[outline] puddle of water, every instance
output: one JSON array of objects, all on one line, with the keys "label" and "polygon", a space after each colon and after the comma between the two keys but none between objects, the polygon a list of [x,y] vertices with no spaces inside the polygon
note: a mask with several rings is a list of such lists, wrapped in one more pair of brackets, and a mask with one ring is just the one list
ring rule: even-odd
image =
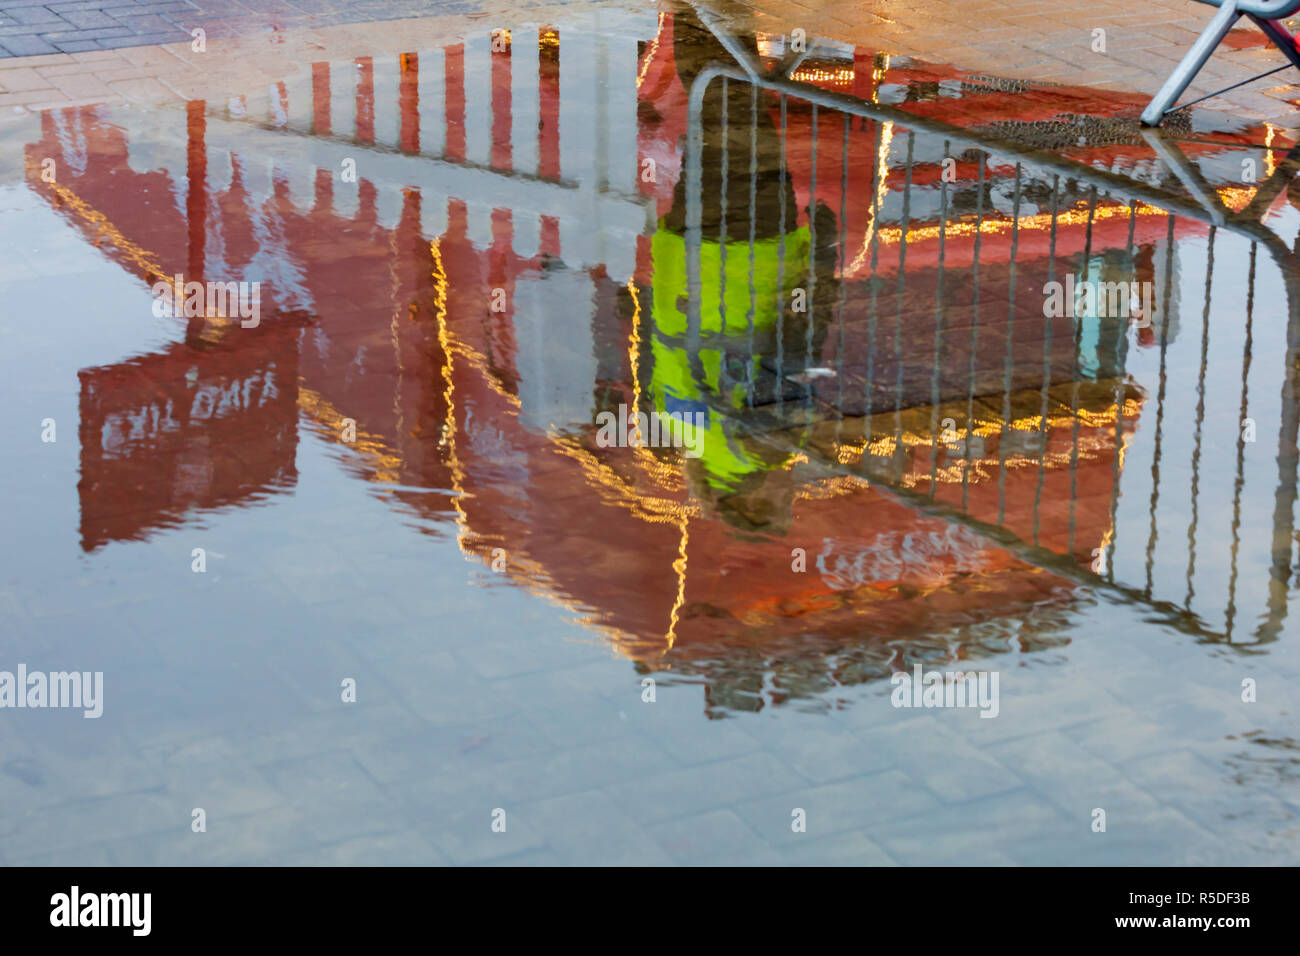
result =
[{"label": "puddle of water", "polygon": [[[10,845],[5,859],[173,860],[187,851],[138,812],[140,786],[186,821],[196,787],[241,825],[230,859],[446,859],[830,861],[854,833],[860,860],[921,861],[923,837],[953,862],[1246,862],[1295,858],[1294,627],[1297,323],[1293,157],[1270,130],[1180,118],[1166,139],[1144,139],[1123,96],[1010,83],[824,42],[803,58],[772,36],[714,36],[687,14],[600,16],[381,57],[312,64],[297,81],[177,110],[70,109],[0,126],[9,162],[0,181],[8,407],[4,600],[6,665],[105,671],[106,713],[95,727],[12,710],[0,730],[3,793],[78,841]],[[891,674],[916,667],[1000,673],[999,717],[891,707]],[[492,845],[486,813],[517,806],[528,836]],[[807,845],[789,839],[789,806],[821,808]],[[88,836],[70,806],[93,796],[105,820]],[[754,83],[738,63],[749,57],[792,78]],[[1090,833],[1093,808],[1107,808],[1118,832]],[[340,777],[357,782],[340,804],[321,795]],[[343,680],[358,682],[358,704],[338,702]],[[594,813],[608,840],[582,834]]]}]

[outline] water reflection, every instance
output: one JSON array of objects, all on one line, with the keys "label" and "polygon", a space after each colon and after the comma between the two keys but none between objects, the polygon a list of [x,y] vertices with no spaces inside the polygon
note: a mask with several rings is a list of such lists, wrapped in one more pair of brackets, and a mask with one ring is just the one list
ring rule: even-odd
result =
[{"label": "water reflection", "polygon": [[[81,373],[82,549],[143,538],[206,510],[242,507],[293,490],[299,425],[336,444],[340,464],[400,511],[457,540],[465,555],[561,602],[642,670],[706,682],[710,711],[751,710],[935,661],[1054,646],[1070,603],[1092,592],[1210,642],[1257,645],[1277,638],[1285,618],[1294,544],[1296,324],[1291,255],[1274,235],[1195,207],[1196,197],[1295,229],[1290,197],[1240,187],[1243,154],[1274,175],[1284,145],[1265,128],[1151,145],[1130,118],[1140,102],[1078,90],[1017,88],[830,43],[799,56],[774,37],[714,30],[689,15],[627,18],[601,34],[518,28],[497,51],[487,34],[440,49],[322,64],[256,95],[142,115],[86,108],[46,114],[26,153],[30,186],[142,283],[184,278],[264,283],[259,329],[215,316],[194,317],[169,349]],[[673,415],[699,455],[674,447],[608,447],[599,440],[599,415],[629,409]],[[67,172],[49,184],[38,173],[48,156]],[[1056,147],[1056,158],[1026,152],[1024,144]]]}]

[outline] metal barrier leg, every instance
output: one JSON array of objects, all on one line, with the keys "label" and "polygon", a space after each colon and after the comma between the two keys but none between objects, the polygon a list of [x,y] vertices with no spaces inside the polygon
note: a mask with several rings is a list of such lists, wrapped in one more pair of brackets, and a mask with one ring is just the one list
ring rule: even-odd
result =
[{"label": "metal barrier leg", "polygon": [[1205,180],[1184,153],[1176,145],[1166,141],[1162,132],[1150,129],[1143,129],[1141,134],[1147,143],[1193,197],[1199,201],[1215,225],[1222,225],[1226,223],[1225,209],[1217,192]]},{"label": "metal barrier leg", "polygon": [[1242,15],[1237,9],[1237,0],[1225,0],[1214,17],[1172,73],[1141,115],[1142,124],[1156,127],[1209,59],[1215,49]]}]

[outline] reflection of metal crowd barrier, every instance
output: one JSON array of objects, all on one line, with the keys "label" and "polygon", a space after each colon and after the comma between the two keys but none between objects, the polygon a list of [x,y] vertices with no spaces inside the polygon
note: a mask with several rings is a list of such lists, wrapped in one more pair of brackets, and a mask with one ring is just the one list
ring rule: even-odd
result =
[{"label": "reflection of metal crowd barrier", "polygon": [[[1239,434],[1236,450],[1230,573],[1224,627],[1208,625],[1203,615],[1193,611],[1198,494],[1201,467],[1209,332],[1209,294],[1213,268],[1213,242],[1217,230],[1226,230],[1251,241],[1250,305],[1255,303],[1255,250],[1261,245],[1270,252],[1279,269],[1286,298],[1286,343],[1275,343],[1284,353],[1280,402],[1278,407],[1277,480],[1272,509],[1273,534],[1265,605],[1253,637],[1256,642],[1275,640],[1286,616],[1294,532],[1294,510],[1297,494],[1297,431],[1300,426],[1300,273],[1294,253],[1259,220],[1300,166],[1300,147],[1293,149],[1242,211],[1230,210],[1176,147],[1150,132],[1147,136],[1164,162],[1189,190],[1196,201],[1113,173],[995,139],[987,135],[894,108],[788,80],[797,63],[789,58],[770,72],[704,12],[702,18],[740,65],[715,64],[699,72],[690,88],[688,137],[685,161],[686,203],[687,344],[700,385],[700,349],[711,337],[702,330],[703,155],[705,131],[702,116],[706,91],[714,81],[744,83],[779,100],[780,174],[785,179],[788,100],[799,99],[810,106],[814,133],[811,207],[816,207],[816,125],[819,110],[844,118],[847,144],[848,118],[858,117],[877,122],[877,146],[881,127],[907,129],[908,174],[903,194],[899,241],[898,298],[902,304],[906,280],[902,266],[907,253],[908,215],[912,189],[911,164],[917,136],[942,138],[947,157],[951,146],[974,148],[1015,165],[1015,207],[1013,211],[1010,268],[1014,274],[1025,170],[1040,170],[1051,176],[1051,249],[1047,267],[1054,274],[1058,230],[1064,217],[1058,199],[1062,182],[1073,181],[1088,185],[1087,240],[1090,245],[1100,196],[1128,203],[1130,251],[1133,245],[1133,227],[1140,204],[1164,211],[1168,218],[1164,290],[1157,331],[1160,337],[1160,363],[1149,499],[1150,528],[1145,547],[1145,583],[1116,579],[1116,516],[1119,503],[1120,466],[1125,448],[1121,426],[1124,406],[1123,368],[1115,369],[1114,481],[1110,504],[1110,530],[1102,542],[1104,565],[1099,572],[1079,560],[1073,541],[1076,503],[1073,485],[1069,502],[1070,546],[1064,553],[1043,546],[1038,539],[1038,504],[1035,500],[1034,532],[1030,537],[1007,528],[1000,505],[996,521],[969,514],[966,505],[964,474],[961,506],[939,499],[934,481],[927,492],[892,479],[883,468],[873,467],[865,450],[859,469],[846,466],[842,455],[812,453],[831,468],[869,479],[876,488],[923,513],[961,524],[1029,564],[1093,589],[1114,600],[1150,611],[1162,622],[1204,640],[1231,642],[1237,610],[1238,570],[1237,541],[1243,518],[1244,442]],[[1195,421],[1196,444],[1191,467],[1190,491],[1193,517],[1188,533],[1187,597],[1175,600],[1157,596],[1153,560],[1157,538],[1157,513],[1161,495],[1159,472],[1168,380],[1165,358],[1169,337],[1176,332],[1169,325],[1174,228],[1178,220],[1209,229],[1210,255],[1206,271],[1206,302],[1202,317],[1202,355],[1197,391],[1200,398]],[[880,231],[875,224],[881,208],[881,192],[873,189],[872,210],[873,250],[870,335],[874,336],[878,282],[875,267]],[[1251,362],[1253,314],[1247,307],[1246,346],[1242,361],[1241,417],[1248,415],[1247,378]],[[986,162],[980,160],[980,206],[976,220],[973,280],[978,303],[980,242],[983,232],[983,190]],[[938,282],[943,288],[943,239],[954,223],[948,220],[946,180],[940,186]],[[941,297],[936,304],[935,363],[940,357],[943,309]],[[1078,464],[1079,409],[1076,404],[1071,479]],[[1042,384],[1043,410],[1047,410],[1050,374],[1045,368]],[[1011,359],[1009,346],[1003,409],[1010,394]],[[1008,463],[999,460],[999,492],[1003,495]],[[838,269],[843,279],[845,259],[841,235]],[[892,434],[892,447],[898,448],[902,439],[901,426]],[[1009,434],[1005,414],[1001,422],[1001,440]],[[978,398],[972,373],[969,403]],[[757,162],[751,154],[750,191]],[[1132,497],[1136,491],[1131,477],[1125,488]],[[1080,387],[1076,377],[1072,394],[1077,401]],[[1076,361],[1080,323],[1075,323]],[[734,134],[723,142],[742,142]],[[842,170],[841,181],[847,186],[847,170]],[[1119,336],[1126,339],[1127,329],[1121,326]],[[778,393],[783,386],[778,368]],[[812,361],[811,344],[805,365]],[[806,405],[813,405],[810,388]],[[783,246],[777,260],[785,261]],[[934,412],[937,432],[938,400]],[[863,449],[871,444],[869,431]],[[867,429],[872,418],[868,405]]]}]

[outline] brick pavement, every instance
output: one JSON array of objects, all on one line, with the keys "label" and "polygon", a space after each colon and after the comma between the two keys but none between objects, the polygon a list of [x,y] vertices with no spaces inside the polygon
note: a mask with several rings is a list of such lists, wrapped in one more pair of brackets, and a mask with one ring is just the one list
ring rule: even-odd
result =
[{"label": "brick pavement", "polygon": [[[0,0],[0,105],[32,109],[102,102],[144,101],[241,92],[240,80],[278,79],[294,71],[305,55],[359,55],[393,46],[394,31],[384,22],[409,17],[402,30],[403,44],[422,36],[455,34],[495,16],[507,24],[524,9],[541,16],[565,3],[375,0],[356,3],[321,0]],[[711,0],[718,13],[744,29],[783,35],[801,27],[808,35],[1008,78],[1153,94],[1206,22],[1211,9],[1189,0],[1154,0],[1137,8],[1119,0],[1101,0],[1081,10],[1072,4],[1001,0],[935,0],[922,4],[889,1],[812,3],[805,0]],[[1286,72],[1213,99],[1205,106],[1290,131],[1300,126],[1295,109],[1300,90]],[[1193,86],[1196,95],[1246,79],[1283,62],[1258,31],[1248,25],[1233,32]],[[204,28],[210,45],[204,55],[192,52],[190,30]],[[1104,31],[1105,50],[1095,49],[1099,30]]]},{"label": "brick pavement", "polygon": [[[892,54],[952,64],[968,70],[1001,77],[1154,94],[1212,16],[1213,8],[1190,0],[1149,0],[1140,4],[1101,0],[1081,4],[1050,0],[933,0],[922,4],[892,0],[869,0],[865,3],[815,3],[810,0],[755,0],[754,4],[734,5],[730,15],[743,19],[755,18],[769,32],[786,33],[797,26],[812,36],[828,36],[845,43],[865,45]],[[1204,69],[1184,99],[1235,83],[1285,62],[1282,54],[1268,46],[1261,32],[1243,21]],[[1293,104],[1300,100],[1300,76],[1284,73],[1233,91],[1205,105],[1291,130],[1300,124]]]},{"label": "brick pavement", "polygon": [[[345,12],[284,20],[266,15],[210,21],[205,49],[197,51],[187,31],[179,42],[160,43],[141,34],[133,45],[123,36],[113,47],[0,57],[0,119],[13,114],[96,104],[155,106],[195,99],[219,100],[245,94],[268,84],[310,75],[312,62],[371,56],[435,47],[494,23],[509,25],[523,17],[534,23],[553,23],[571,12],[573,4],[567,0],[521,0],[474,4],[455,2],[412,3],[407,0],[386,0],[382,3],[351,5]],[[581,5],[585,11],[626,8],[621,0],[592,0]],[[7,6],[32,0],[0,0],[0,11]],[[388,21],[404,17],[400,33]],[[266,10],[270,4],[249,0]],[[113,40],[92,41],[107,47]],[[282,28],[280,22],[299,25]]]},{"label": "brick pavement", "polygon": [[[215,99],[243,94],[264,84],[292,78],[310,70],[310,63],[324,59],[370,56],[401,49],[441,46],[448,38],[466,34],[485,13],[456,2],[416,5],[404,1],[384,4],[377,12],[394,17],[420,9],[424,15],[404,21],[399,40],[383,18],[368,22],[344,22],[323,15],[311,18],[311,26],[272,31],[267,20],[221,20],[202,51],[195,50],[187,32],[180,42],[161,43],[137,34],[138,44],[118,43],[116,47],[54,52],[0,59],[0,109],[11,107],[20,112],[98,104],[118,105],[129,103],[150,106],[191,99]],[[562,3],[531,6],[533,20],[547,21]],[[364,19],[369,8],[358,5],[346,15]],[[1,8],[31,0],[0,0]],[[92,41],[107,45],[112,39]]]},{"label": "brick pavement", "polygon": [[246,0],[113,0],[0,0],[0,57],[81,53],[190,40],[193,29],[203,29],[209,37],[226,37],[251,33],[281,32],[294,29],[376,21],[427,15],[474,12],[480,5],[462,0],[434,0],[422,4],[405,0],[365,0],[355,4],[340,0]]}]

